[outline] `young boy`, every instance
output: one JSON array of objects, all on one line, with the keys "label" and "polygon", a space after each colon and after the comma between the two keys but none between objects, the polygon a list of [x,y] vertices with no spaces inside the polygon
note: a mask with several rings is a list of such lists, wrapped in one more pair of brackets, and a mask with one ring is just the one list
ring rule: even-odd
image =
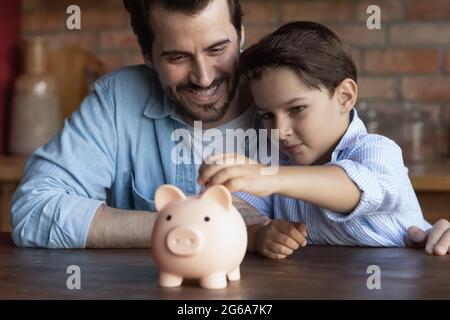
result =
[{"label": "young boy", "polygon": [[368,134],[354,107],[357,99],[357,71],[350,55],[336,34],[323,25],[311,22],[295,22],[283,26],[245,51],[240,58],[242,72],[249,80],[256,107],[267,129],[279,129],[279,141],[281,152],[288,157],[275,175],[260,175],[261,164],[234,165],[230,164],[216,164],[202,166],[199,176],[199,183],[207,185],[223,184],[233,192],[272,219],[267,223],[258,224],[249,230],[249,249],[274,259],[284,258],[299,247],[306,244],[306,232],[294,224],[286,221],[304,222],[308,227],[308,242],[315,244],[374,246],[404,246],[407,229],[413,224],[427,230],[429,225],[424,219],[402,159],[402,151],[394,141],[380,135]]}]

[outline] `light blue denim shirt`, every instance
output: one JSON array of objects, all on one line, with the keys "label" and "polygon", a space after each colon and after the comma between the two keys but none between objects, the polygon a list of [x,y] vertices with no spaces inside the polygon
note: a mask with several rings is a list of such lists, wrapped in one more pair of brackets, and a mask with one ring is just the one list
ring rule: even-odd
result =
[{"label": "light blue denim shirt", "polygon": [[11,212],[12,236],[16,245],[55,248],[84,248],[90,224],[98,207],[104,203],[116,208],[155,211],[154,193],[161,184],[169,183],[177,186],[187,195],[196,194],[196,181],[198,173],[195,164],[179,164],[171,158],[173,150],[178,141],[172,141],[171,136],[174,130],[187,127],[175,110],[174,104],[163,93],[155,74],[145,65],[122,68],[98,80],[93,93],[86,97],[79,108],[65,123],[63,130],[47,144],[39,148],[27,161],[23,179],[13,197]]},{"label": "light blue denim shirt", "polygon": [[[302,222],[306,224],[308,229],[308,240],[310,244],[315,244],[371,246],[404,246],[407,229],[413,225],[427,230],[430,226],[424,219],[417,199],[408,176],[408,169],[404,166],[401,149],[395,142],[383,136],[374,134],[368,134],[363,123],[354,108],[351,112],[351,122],[346,132],[337,146],[332,153],[331,161],[325,165],[335,165],[341,167],[362,192],[360,200],[353,212],[346,214],[336,212],[299,200],[275,194],[267,197],[258,197],[238,191],[237,195],[271,218]],[[285,157],[284,165],[291,165]]]}]

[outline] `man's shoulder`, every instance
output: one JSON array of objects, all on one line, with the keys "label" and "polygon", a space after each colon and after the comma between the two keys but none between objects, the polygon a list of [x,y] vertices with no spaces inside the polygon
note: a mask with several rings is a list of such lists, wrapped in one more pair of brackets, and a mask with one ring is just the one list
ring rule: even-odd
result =
[{"label": "man's shoulder", "polygon": [[102,88],[112,95],[128,95],[139,96],[143,95],[147,96],[152,94],[154,91],[159,89],[156,76],[153,70],[143,64],[141,65],[136,65],[123,67],[105,75],[98,79],[95,84],[96,88]]}]

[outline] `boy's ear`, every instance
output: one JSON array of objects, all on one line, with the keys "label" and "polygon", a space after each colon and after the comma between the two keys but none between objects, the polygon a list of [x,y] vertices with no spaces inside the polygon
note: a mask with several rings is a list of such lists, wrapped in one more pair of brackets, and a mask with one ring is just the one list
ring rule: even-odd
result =
[{"label": "boy's ear", "polygon": [[346,78],[340,83],[336,89],[335,93],[338,100],[339,105],[341,113],[348,113],[352,108],[355,104],[357,100],[357,95],[358,91],[356,82],[350,78]]},{"label": "boy's ear", "polygon": [[243,25],[241,27],[241,35],[240,42],[239,46],[240,44],[240,48],[242,51],[245,43],[245,29]]}]

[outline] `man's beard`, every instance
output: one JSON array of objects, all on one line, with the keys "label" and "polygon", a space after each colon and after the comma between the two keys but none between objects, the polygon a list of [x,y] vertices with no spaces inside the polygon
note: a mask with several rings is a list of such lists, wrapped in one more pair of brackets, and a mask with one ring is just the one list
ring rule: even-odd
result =
[{"label": "man's beard", "polygon": [[222,104],[215,103],[198,105],[190,103],[186,103],[182,97],[182,95],[174,93],[173,90],[168,90],[169,96],[177,105],[179,111],[184,115],[195,121],[202,121],[206,123],[219,121],[224,116],[229,108],[230,104],[234,97],[239,83],[239,75],[236,71],[233,79],[228,75],[223,75],[215,79],[208,88],[202,88],[188,81],[177,85],[176,92],[179,92],[185,90],[207,90],[217,86],[217,90],[221,90],[222,85],[227,85],[228,90],[225,102]]}]

